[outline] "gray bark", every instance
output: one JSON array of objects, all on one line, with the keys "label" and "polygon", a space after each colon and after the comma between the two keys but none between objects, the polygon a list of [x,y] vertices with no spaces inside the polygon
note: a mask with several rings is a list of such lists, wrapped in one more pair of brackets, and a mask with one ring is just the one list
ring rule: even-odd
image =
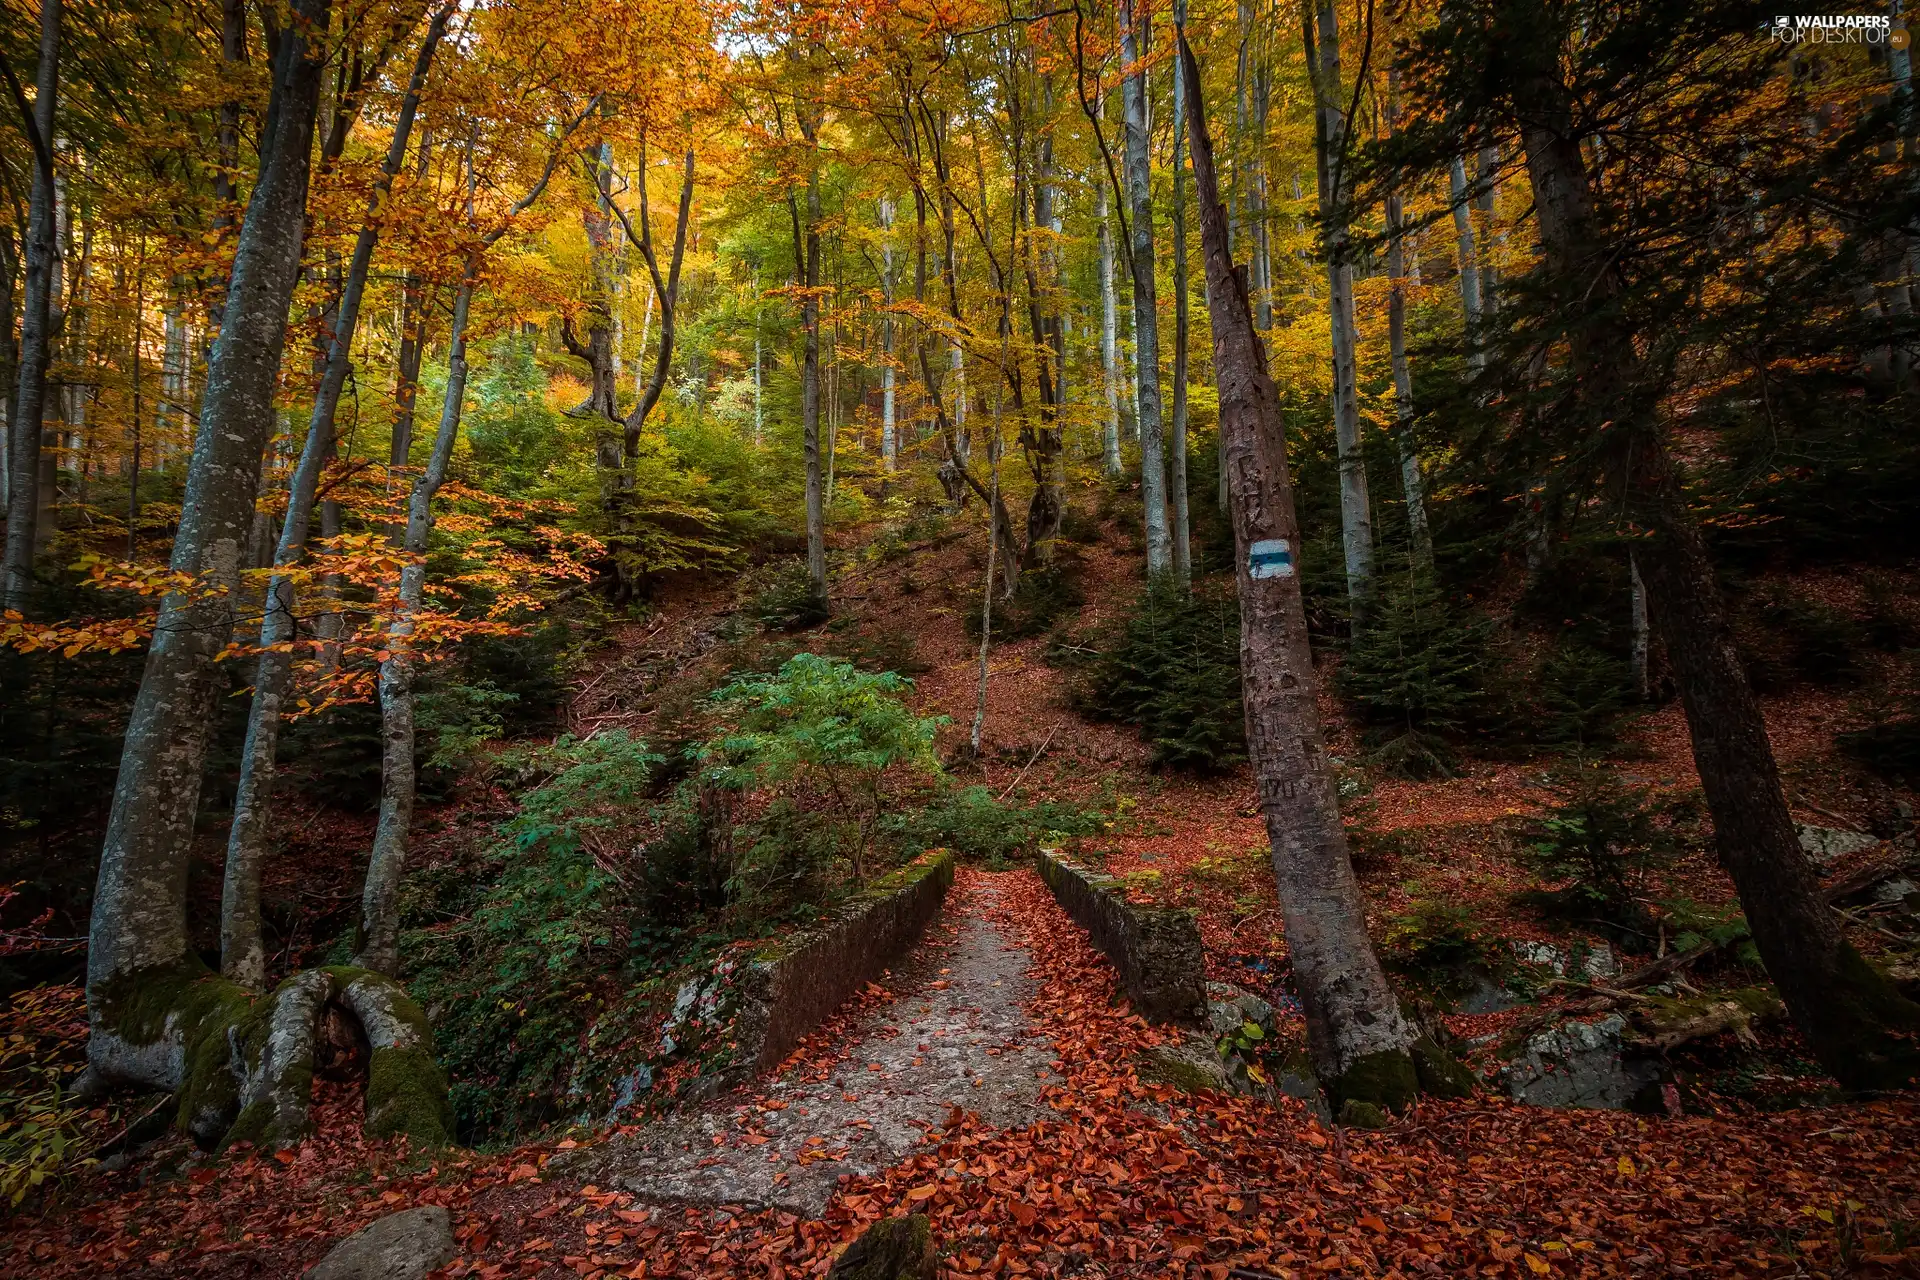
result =
[{"label": "gray bark", "polygon": [[1103,439],[1103,463],[1108,474],[1117,476],[1122,470],[1120,443],[1120,375],[1118,349],[1118,310],[1115,271],[1114,236],[1108,184],[1100,182],[1098,208],[1101,297],[1102,303],[1101,353],[1106,410]]},{"label": "gray bark", "polygon": [[879,205],[880,228],[885,239],[882,246],[882,285],[883,301],[888,310],[882,317],[882,426],[881,449],[883,469],[890,474],[896,467],[896,401],[894,355],[894,324],[890,308],[894,303],[894,264],[891,234],[894,218],[894,205],[892,199],[883,197]]},{"label": "gray bark", "polygon": [[59,251],[55,213],[56,185],[53,153],[61,30],[61,0],[42,0],[36,94],[31,117],[25,115],[25,102],[15,103],[28,130],[35,163],[26,232],[22,323],[14,402],[9,420],[8,521],[0,602],[7,609],[26,610],[34,583],[34,556],[40,516],[42,435]]},{"label": "gray bark", "polygon": [[1195,64],[1182,37],[1192,154],[1206,269],[1223,444],[1227,451],[1241,616],[1242,677],[1249,746],[1271,843],[1290,957],[1306,1017],[1310,1052],[1317,1072],[1336,1096],[1397,1105],[1410,1099],[1414,1089],[1410,1047],[1416,1039],[1372,950],[1323,737],[1297,565],[1299,536],[1278,401],[1243,280],[1231,261]]},{"label": "gray bark", "polygon": [[[1122,81],[1125,128],[1125,175],[1132,223],[1130,227],[1137,420],[1141,453],[1141,492],[1143,501],[1149,575],[1172,570],[1172,547],[1168,525],[1164,422],[1159,382],[1156,271],[1150,165],[1150,128],[1145,71],[1137,69]],[[1135,0],[1121,0],[1121,59],[1132,66],[1145,55],[1148,19]]]},{"label": "gray bark", "polygon": [[266,981],[266,958],[261,932],[259,893],[262,866],[266,856],[278,740],[285,700],[290,690],[296,625],[296,594],[290,572],[304,556],[320,476],[332,451],[338,406],[352,363],[352,348],[371,263],[379,237],[382,207],[405,158],[418,103],[436,50],[452,13],[451,5],[436,9],[400,105],[385,162],[376,179],[345,277],[324,372],[311,411],[307,437],[289,487],[288,503],[262,617],[259,656],[224,871],[221,920],[222,973],[237,983],[258,990]]},{"label": "gray bark", "polygon": [[1466,343],[1469,368],[1477,374],[1484,365],[1484,356],[1480,348],[1478,333],[1482,318],[1482,298],[1474,231],[1472,224],[1471,193],[1468,186],[1463,159],[1457,155],[1450,160],[1449,173],[1451,207],[1456,233],[1459,283],[1467,333]]},{"label": "gray bark", "polygon": [[1630,582],[1631,658],[1632,680],[1636,696],[1644,702],[1650,695],[1650,630],[1645,589],[1639,568],[1637,557],[1629,553]]},{"label": "gray bark", "polygon": [[445,478],[459,429],[468,374],[466,330],[478,261],[472,262],[455,298],[451,327],[448,380],[431,458],[411,490],[403,547],[407,560],[401,571],[397,606],[384,643],[388,657],[380,665],[380,697],[382,717],[382,799],[373,847],[363,889],[357,965],[391,975],[398,967],[398,891],[408,851],[410,828],[416,792],[415,759],[416,658],[411,647],[426,580],[425,558],[433,526],[432,502]]},{"label": "gray bark", "polygon": [[[1387,268],[1390,279],[1389,304],[1390,361],[1395,394],[1396,423],[1394,435],[1400,465],[1407,522],[1416,567],[1430,573],[1433,568],[1433,544],[1427,517],[1420,458],[1413,430],[1414,396],[1406,339],[1406,286],[1405,223],[1401,197],[1397,188],[1390,188],[1384,205],[1388,239]],[[1398,130],[1398,68],[1390,70],[1387,115],[1390,134]]]},{"label": "gray bark", "polygon": [[1342,96],[1340,41],[1337,12],[1330,0],[1322,0],[1318,8],[1316,97],[1318,101],[1320,200],[1323,217],[1328,219],[1323,247],[1329,279],[1333,385],[1332,396],[1338,458],[1344,560],[1348,590],[1357,626],[1372,588],[1373,534],[1357,397],[1356,338],[1350,242],[1344,214],[1347,121]]},{"label": "gray bark", "polygon": [[205,393],[171,565],[216,589],[210,593],[177,593],[164,599],[129,722],[98,874],[88,957],[89,1003],[98,1025],[104,987],[128,975],[187,961],[186,899],[189,846],[212,718],[215,659],[233,629],[231,594],[252,516],[262,454],[274,421],[273,408],[289,307],[300,268],[314,126],[326,48],[309,43],[309,33],[326,31],[330,0],[299,0],[281,39],[273,77],[260,174],[242,221],[220,334],[210,356]]},{"label": "gray bark", "polygon": [[[1176,57],[1173,68],[1173,182],[1172,203],[1174,318],[1174,356],[1169,481],[1172,510],[1172,568],[1179,583],[1188,584],[1192,576],[1188,479],[1188,400],[1190,339],[1187,225],[1185,203],[1185,169],[1184,148],[1185,114],[1182,65]],[[1175,7],[1175,23],[1184,24],[1185,2],[1181,0]]]},{"label": "gray bark", "polygon": [[804,337],[802,405],[806,478],[807,569],[816,599],[823,607],[828,599],[825,545],[825,515],[823,465],[820,430],[821,394],[819,303],[813,291],[820,279],[820,239],[818,224],[821,214],[818,172],[810,172],[807,191],[807,220],[799,265],[807,291],[801,308]]}]

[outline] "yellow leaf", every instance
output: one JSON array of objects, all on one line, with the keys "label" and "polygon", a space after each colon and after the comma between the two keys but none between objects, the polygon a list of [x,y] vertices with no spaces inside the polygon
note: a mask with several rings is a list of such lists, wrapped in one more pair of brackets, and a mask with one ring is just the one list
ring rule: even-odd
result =
[{"label": "yellow leaf", "polygon": [[1530,1252],[1523,1255],[1525,1261],[1529,1269],[1536,1275],[1544,1275],[1550,1273],[1551,1267],[1547,1262]]},{"label": "yellow leaf", "polygon": [[1626,1176],[1634,1176],[1636,1172],[1634,1164],[1628,1156],[1623,1155],[1618,1158],[1617,1167],[1619,1173]]}]

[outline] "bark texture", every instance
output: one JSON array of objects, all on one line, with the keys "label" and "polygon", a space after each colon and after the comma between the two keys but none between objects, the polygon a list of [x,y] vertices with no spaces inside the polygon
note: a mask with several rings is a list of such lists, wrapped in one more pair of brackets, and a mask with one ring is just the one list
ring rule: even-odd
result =
[{"label": "bark texture", "polygon": [[[1164,420],[1159,381],[1159,345],[1147,85],[1145,70],[1137,69],[1123,80],[1126,186],[1131,215],[1130,240],[1134,324],[1137,419],[1141,453],[1141,488],[1146,532],[1148,574],[1172,571],[1172,549],[1168,523]],[[1121,0],[1122,61],[1135,67],[1144,55],[1148,19],[1135,0]]]},{"label": "bark texture", "polygon": [[187,855],[212,721],[214,658],[229,638],[240,553],[251,528],[263,450],[274,421],[273,405],[290,301],[300,268],[315,117],[325,50],[308,37],[327,28],[328,0],[300,0],[281,39],[274,70],[262,167],[242,222],[221,331],[209,358],[206,388],[171,568],[194,576],[206,589],[168,595],[162,606],[128,728],[97,880],[88,959],[89,1001],[98,1026],[99,994],[109,982],[148,971],[173,971],[189,956],[186,929]]},{"label": "bark texture", "polygon": [[1245,282],[1231,260],[1193,55],[1180,39],[1209,306],[1241,606],[1241,658],[1248,741],[1272,848],[1288,944],[1304,1008],[1315,1069],[1337,1101],[1401,1107],[1419,1087],[1411,1049],[1418,1034],[1404,1017],[1371,946],[1324,745],[1297,566],[1299,538],[1277,395],[1254,324]]},{"label": "bark texture", "polygon": [[1854,1089],[1900,1087],[1920,1071],[1920,1007],[1905,998],[1846,941],[1794,831],[1762,713],[1740,662],[1709,556],[1650,388],[1638,382],[1635,336],[1619,305],[1627,281],[1598,224],[1569,94],[1550,38],[1530,41],[1537,54],[1521,64],[1513,88],[1543,250],[1572,315],[1583,319],[1570,334],[1569,351],[1583,418],[1596,425],[1616,508],[1644,539],[1633,552],[1652,619],[1680,694],[1720,856],[1734,883],[1768,973],[1823,1067]]},{"label": "bark texture", "polygon": [[421,93],[453,9],[443,4],[433,15],[398,112],[385,163],[375,180],[343,285],[325,368],[313,405],[304,449],[290,482],[288,504],[263,613],[258,662],[224,871],[221,922],[221,972],[234,981],[255,989],[265,984],[266,966],[259,901],[261,871],[266,855],[279,732],[285,699],[290,692],[296,624],[294,583],[288,575],[304,556],[313,507],[325,461],[333,452],[337,411],[352,364],[352,349],[373,255],[380,235],[382,206],[405,159]]},{"label": "bark texture", "polygon": [[23,611],[28,607],[34,582],[35,550],[41,538],[42,439],[59,256],[56,220],[56,173],[53,153],[62,13],[62,0],[42,0],[35,104],[31,120],[34,165],[25,238],[25,275],[19,357],[15,372],[15,397],[8,423],[7,532],[0,590],[0,606]]}]

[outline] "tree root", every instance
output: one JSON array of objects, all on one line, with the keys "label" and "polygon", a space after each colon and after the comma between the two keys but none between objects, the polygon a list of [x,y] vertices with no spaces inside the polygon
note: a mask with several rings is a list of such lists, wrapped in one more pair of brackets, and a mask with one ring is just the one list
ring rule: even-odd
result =
[{"label": "tree root", "polygon": [[398,983],[378,973],[347,967],[301,970],[263,998],[193,963],[167,969],[124,975],[97,992],[89,1048],[90,1088],[119,1083],[167,1090],[175,1094],[175,1126],[210,1151],[243,1141],[275,1149],[293,1145],[311,1134],[312,1085],[323,1024],[345,1012],[364,1032],[368,1048],[365,1128],[374,1137],[406,1136],[421,1146],[449,1146],[452,1132],[444,1074],[435,1061],[431,1029],[423,1013]]}]

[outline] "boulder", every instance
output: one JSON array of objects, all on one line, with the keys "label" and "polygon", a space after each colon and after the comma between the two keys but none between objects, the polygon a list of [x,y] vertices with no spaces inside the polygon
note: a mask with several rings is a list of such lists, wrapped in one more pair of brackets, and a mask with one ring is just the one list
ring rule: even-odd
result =
[{"label": "boulder", "polygon": [[453,1260],[455,1253],[450,1216],[443,1206],[425,1206],[388,1215],[374,1222],[335,1246],[320,1263],[307,1272],[306,1280],[418,1280]]},{"label": "boulder", "polygon": [[1817,865],[1824,866],[1839,858],[1877,845],[1880,841],[1872,835],[1844,829],[1815,826],[1810,824],[1795,823],[1796,831],[1802,848]]},{"label": "boulder", "polygon": [[1137,1072],[1141,1079],[1166,1083],[1184,1092],[1196,1092],[1204,1090],[1233,1091],[1234,1083],[1212,1042],[1196,1034],[1191,1034],[1174,1043],[1160,1045],[1142,1052],[1137,1059]]},{"label": "boulder", "polygon": [[1504,1084],[1514,1101],[1549,1107],[1623,1109],[1642,1091],[1659,1083],[1661,1070],[1656,1062],[1629,1053],[1629,1025],[1623,1016],[1612,1014],[1593,1022],[1569,1021],[1535,1034],[1526,1041],[1522,1055],[1509,1062],[1501,1073]]},{"label": "boulder", "polygon": [[1259,1026],[1264,1036],[1271,1036],[1275,1029],[1275,1013],[1271,1004],[1243,988],[1225,982],[1207,982],[1206,988],[1212,1032],[1217,1039],[1249,1022]]},{"label": "boulder", "polygon": [[922,1214],[880,1220],[870,1227],[841,1253],[828,1274],[830,1280],[934,1280],[936,1257],[929,1218]]}]

